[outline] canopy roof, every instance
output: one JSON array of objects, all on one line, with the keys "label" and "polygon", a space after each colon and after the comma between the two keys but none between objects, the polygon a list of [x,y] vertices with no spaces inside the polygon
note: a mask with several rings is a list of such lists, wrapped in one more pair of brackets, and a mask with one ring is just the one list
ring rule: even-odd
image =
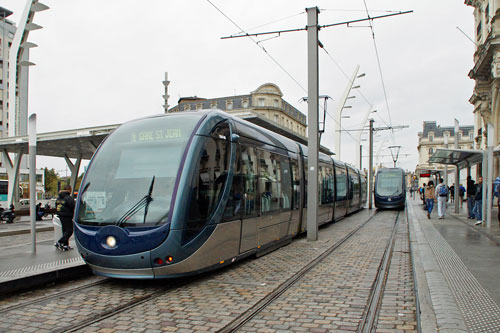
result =
[{"label": "canopy roof", "polygon": [[[486,151],[481,150],[459,149],[448,149],[438,148],[434,153],[429,159],[429,163],[434,163],[452,165],[458,166],[461,169],[465,167],[471,166],[476,164],[482,162],[483,155]],[[500,151],[499,148],[495,149],[495,153],[499,153]]]}]

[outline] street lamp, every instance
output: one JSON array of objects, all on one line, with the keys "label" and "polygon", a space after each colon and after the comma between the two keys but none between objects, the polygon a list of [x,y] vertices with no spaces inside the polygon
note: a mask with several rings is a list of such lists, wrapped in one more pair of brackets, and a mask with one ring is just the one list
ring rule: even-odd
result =
[{"label": "street lamp", "polygon": [[352,89],[356,89],[361,87],[358,85],[353,87],[354,81],[358,78],[364,77],[367,74],[363,73],[358,76],[359,65],[357,65],[354,72],[349,81],[346,87],[343,95],[338,104],[335,115],[334,132],[334,151],[339,159],[341,159],[341,125],[342,113],[343,109],[352,108],[352,106],[346,106],[345,104],[348,99],[356,98],[353,96],[349,96]]}]

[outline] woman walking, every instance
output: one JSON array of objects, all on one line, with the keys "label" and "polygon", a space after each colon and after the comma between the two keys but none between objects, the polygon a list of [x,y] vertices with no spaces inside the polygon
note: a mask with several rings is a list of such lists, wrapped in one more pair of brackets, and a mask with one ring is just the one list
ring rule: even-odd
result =
[{"label": "woman walking", "polygon": [[428,219],[430,219],[430,215],[433,209],[434,203],[436,199],[435,192],[434,184],[432,180],[430,181],[429,181],[427,186],[425,190],[425,198],[427,210],[428,211],[427,215]]}]

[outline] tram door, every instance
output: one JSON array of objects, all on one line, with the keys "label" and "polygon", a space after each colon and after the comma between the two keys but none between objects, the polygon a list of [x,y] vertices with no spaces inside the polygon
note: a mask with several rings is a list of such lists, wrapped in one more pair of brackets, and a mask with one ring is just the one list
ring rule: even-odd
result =
[{"label": "tram door", "polygon": [[260,204],[258,190],[258,160],[256,148],[243,145],[241,145],[241,168],[243,191],[243,208],[241,233],[240,252],[241,253],[257,248],[258,222],[260,218]]},{"label": "tram door", "polygon": [[347,194],[348,186],[348,180],[346,168],[344,164],[339,163],[335,163],[335,187],[336,193],[334,214],[336,220],[343,217],[347,214],[348,204],[348,192]]}]

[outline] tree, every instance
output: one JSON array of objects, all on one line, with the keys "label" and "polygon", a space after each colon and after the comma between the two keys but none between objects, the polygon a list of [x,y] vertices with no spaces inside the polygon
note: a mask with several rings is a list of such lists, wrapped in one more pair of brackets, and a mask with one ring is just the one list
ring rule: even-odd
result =
[{"label": "tree", "polygon": [[49,170],[46,166],[44,169],[45,185],[45,190],[46,196],[55,197],[57,196],[57,184],[59,180],[59,176],[55,170],[53,168]]}]

